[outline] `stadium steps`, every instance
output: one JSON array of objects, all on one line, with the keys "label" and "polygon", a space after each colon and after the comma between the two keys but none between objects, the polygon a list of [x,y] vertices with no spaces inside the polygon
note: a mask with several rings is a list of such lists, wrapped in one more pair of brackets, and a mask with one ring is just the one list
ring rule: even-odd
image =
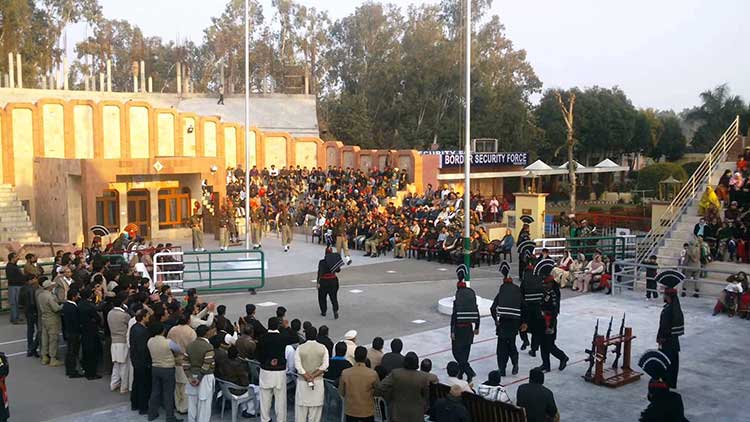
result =
[{"label": "stadium steps", "polygon": [[41,240],[28,215],[12,186],[5,184],[0,184],[0,242],[39,243]]}]

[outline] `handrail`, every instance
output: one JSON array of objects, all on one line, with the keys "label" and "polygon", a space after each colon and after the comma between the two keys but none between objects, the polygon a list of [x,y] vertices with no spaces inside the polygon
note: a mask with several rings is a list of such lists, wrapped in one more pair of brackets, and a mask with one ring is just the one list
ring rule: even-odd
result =
[{"label": "handrail", "polygon": [[641,263],[654,252],[666,234],[672,231],[675,224],[682,216],[692,200],[702,191],[704,183],[710,183],[712,174],[725,159],[729,151],[734,145],[739,137],[739,117],[738,115],[725,131],[702,162],[685,183],[682,188],[662,214],[658,220],[659,224],[652,228],[639,245],[639,251],[636,261]]}]

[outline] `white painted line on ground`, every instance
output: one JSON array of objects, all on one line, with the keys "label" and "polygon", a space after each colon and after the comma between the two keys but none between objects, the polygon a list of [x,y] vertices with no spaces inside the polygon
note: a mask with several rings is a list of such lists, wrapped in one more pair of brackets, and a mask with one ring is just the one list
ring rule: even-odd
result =
[{"label": "white painted line on ground", "polygon": [[276,306],[277,304],[278,303],[268,301],[270,302],[263,302],[258,304],[257,306],[266,307]]},{"label": "white painted line on ground", "polygon": [[0,343],[0,345],[5,345],[19,343],[25,342],[28,340],[24,339],[19,339],[21,340],[16,340],[4,342]]},{"label": "white painted line on ground", "polygon": [[427,321],[419,319],[411,321],[412,323],[417,324],[423,324],[427,322]]},{"label": "white painted line on ground", "polygon": [[357,293],[362,293],[363,291],[364,290],[356,289],[352,289],[354,290],[350,290],[350,293],[359,294]]},{"label": "white painted line on ground", "polygon": [[318,281],[316,279],[312,279],[311,281],[310,279],[310,282],[315,283]]},{"label": "white painted line on ground", "polygon": [[393,274],[397,272],[394,270],[387,270],[386,273]]},{"label": "white painted line on ground", "polygon": [[447,271],[447,269],[445,268],[437,268],[437,271]]}]

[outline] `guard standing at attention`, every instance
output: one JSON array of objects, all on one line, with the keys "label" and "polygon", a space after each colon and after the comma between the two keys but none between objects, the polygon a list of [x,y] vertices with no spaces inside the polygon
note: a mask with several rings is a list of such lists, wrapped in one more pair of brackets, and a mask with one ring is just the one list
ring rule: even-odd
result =
[{"label": "guard standing at attention", "polygon": [[330,297],[335,320],[340,316],[338,312],[339,308],[337,294],[339,287],[339,282],[336,273],[340,272],[343,262],[339,253],[333,253],[331,248],[327,247],[324,259],[320,260],[318,266],[317,282],[316,286],[318,291],[318,300],[321,313],[321,316],[325,317],[327,313],[327,298]]},{"label": "guard standing at attention", "polygon": [[495,298],[491,306],[490,311],[493,319],[496,325],[496,333],[498,337],[497,344],[497,361],[499,370],[501,376],[505,376],[508,359],[510,358],[513,367],[512,372],[513,375],[517,375],[519,370],[518,363],[518,351],[516,347],[516,335],[518,334],[521,322],[522,293],[519,287],[513,284],[513,279],[509,277],[510,265],[504,261],[500,266],[500,271],[503,275],[503,281]]},{"label": "guard standing at attention", "polygon": [[559,370],[564,370],[570,358],[560,349],[555,344],[557,333],[558,323],[557,318],[560,308],[560,294],[559,289],[551,272],[555,265],[553,259],[541,259],[534,268],[534,275],[542,277],[544,281],[544,290],[540,307],[543,320],[543,329],[540,342],[542,359],[542,365],[536,368],[548,373],[551,367],[550,360],[550,354],[559,359]]},{"label": "guard standing at attention", "polygon": [[282,205],[281,211],[278,216],[278,227],[280,228],[282,241],[282,245],[284,248],[284,252],[287,252],[290,248],[293,236],[293,231],[294,221],[291,214],[289,212],[288,205]]},{"label": "guard standing at attention", "polygon": [[200,202],[196,201],[194,205],[194,209],[193,214],[189,219],[189,223],[192,233],[192,245],[194,251],[203,251],[205,250],[203,245],[204,237],[202,226],[203,215],[200,210],[201,210],[201,206]]},{"label": "guard standing at attention", "polygon": [[466,265],[462,264],[457,267],[456,273],[458,280],[457,287],[450,324],[451,331],[452,351],[454,358],[459,366],[459,372],[458,377],[460,380],[465,373],[469,383],[476,374],[469,364],[469,357],[474,336],[479,334],[480,316],[475,291],[468,287],[464,281],[467,271]]},{"label": "guard standing at attention", "polygon": [[223,206],[220,211],[219,222],[219,236],[220,250],[224,251],[228,249],[229,244],[230,228],[230,217],[229,212],[226,206]]},{"label": "guard standing at attention", "polygon": [[262,233],[264,221],[264,215],[259,204],[254,201],[251,204],[250,216],[249,216],[251,223],[250,230],[251,228],[251,241],[253,245],[253,249],[257,249],[261,248]]},{"label": "guard standing at attention", "polygon": [[678,271],[672,270],[666,270],[657,275],[656,281],[665,286],[664,295],[664,300],[665,304],[661,312],[657,337],[657,342],[659,346],[659,350],[669,359],[670,363],[665,375],[664,380],[670,388],[676,388],[679,369],[679,358],[680,346],[679,337],[685,333],[684,318],[677,292],[676,286],[684,280],[684,275]]}]

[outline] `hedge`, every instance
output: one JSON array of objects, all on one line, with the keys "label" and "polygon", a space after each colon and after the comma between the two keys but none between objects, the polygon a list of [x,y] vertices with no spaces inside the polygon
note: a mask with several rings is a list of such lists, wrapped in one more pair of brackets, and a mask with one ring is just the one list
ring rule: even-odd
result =
[{"label": "hedge", "polygon": [[637,174],[637,186],[639,190],[650,190],[644,194],[648,197],[656,197],[658,194],[659,182],[666,179],[670,176],[683,182],[687,180],[688,174],[681,165],[674,163],[659,163],[642,168]]}]

